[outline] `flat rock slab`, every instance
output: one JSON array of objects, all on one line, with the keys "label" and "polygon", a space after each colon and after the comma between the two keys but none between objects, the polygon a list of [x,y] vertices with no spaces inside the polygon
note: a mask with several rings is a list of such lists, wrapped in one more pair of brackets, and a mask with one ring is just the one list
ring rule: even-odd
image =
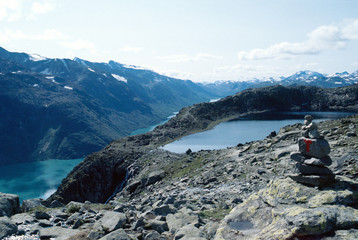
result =
[{"label": "flat rock slab", "polygon": [[290,175],[289,177],[295,181],[303,184],[307,184],[308,185],[321,187],[328,186],[334,182],[335,180],[335,176],[333,175],[306,175],[299,174],[295,175]]},{"label": "flat rock slab", "polygon": [[80,230],[72,229],[68,228],[56,227],[50,227],[48,228],[42,228],[39,233],[40,239],[47,239],[66,240],[71,238],[71,237],[80,233]]},{"label": "flat rock slab", "polygon": [[[353,197],[357,192],[357,182],[351,181],[350,179],[338,176],[336,181],[329,187],[322,189],[310,187],[296,182],[289,178],[273,180],[264,188],[253,194],[242,203],[235,207],[231,211],[221,222],[219,227],[216,232],[215,240],[242,240],[275,239],[316,239],[317,236],[321,236],[328,233],[334,233],[333,235],[342,237],[345,234],[349,234],[351,238],[332,238],[332,240],[345,239],[355,239],[357,232],[355,228],[358,223],[358,210],[350,206],[358,203],[358,199]],[[346,229],[342,233],[342,229]]]},{"label": "flat rock slab", "polygon": [[334,175],[332,171],[328,168],[323,166],[307,165],[308,164],[297,163],[296,166],[297,170],[303,175],[332,175],[334,178],[333,174]]},{"label": "flat rock slab", "polygon": [[330,147],[328,141],[324,139],[317,139],[303,138],[298,139],[299,151],[302,154],[317,158],[322,158],[326,156],[330,153]]},{"label": "flat rock slab", "polygon": [[329,156],[325,156],[325,157],[319,159],[317,158],[313,158],[313,157],[304,161],[304,164],[318,166],[330,166],[332,164],[332,160]]}]

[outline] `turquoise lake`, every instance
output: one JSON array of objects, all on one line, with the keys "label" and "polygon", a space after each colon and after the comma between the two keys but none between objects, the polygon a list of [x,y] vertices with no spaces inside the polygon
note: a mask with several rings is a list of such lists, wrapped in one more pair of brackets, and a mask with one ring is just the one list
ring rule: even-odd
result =
[{"label": "turquoise lake", "polygon": [[354,113],[340,112],[292,112],[286,113],[260,114],[246,118],[242,118],[234,121],[223,122],[210,130],[186,136],[176,141],[161,147],[164,149],[172,152],[183,153],[189,149],[193,151],[221,149],[237,145],[237,144],[264,139],[267,136],[273,131],[278,132],[281,127],[298,123],[303,123],[304,115],[310,114],[314,117],[316,122],[340,118],[353,114]]},{"label": "turquoise lake", "polygon": [[80,163],[83,159],[74,159],[72,160],[51,160],[17,164],[0,167],[0,192],[16,194],[20,196],[20,204],[24,199],[39,198],[43,198],[45,199],[55,192],[60,183],[75,166]]}]

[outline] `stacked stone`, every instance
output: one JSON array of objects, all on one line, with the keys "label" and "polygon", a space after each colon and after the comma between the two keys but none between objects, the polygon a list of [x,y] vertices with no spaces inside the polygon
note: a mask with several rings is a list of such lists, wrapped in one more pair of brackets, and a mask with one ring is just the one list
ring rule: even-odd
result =
[{"label": "stacked stone", "polygon": [[302,128],[303,132],[303,137],[300,138],[298,142],[299,148],[299,152],[290,154],[291,159],[296,161],[296,168],[299,173],[289,176],[294,180],[301,183],[313,186],[323,187],[331,184],[335,181],[335,176],[331,170],[327,166],[331,165],[332,161],[328,154],[330,153],[330,146],[327,140],[326,140],[319,134],[318,129],[316,124],[312,122],[313,118],[311,115],[305,116],[305,122]]}]

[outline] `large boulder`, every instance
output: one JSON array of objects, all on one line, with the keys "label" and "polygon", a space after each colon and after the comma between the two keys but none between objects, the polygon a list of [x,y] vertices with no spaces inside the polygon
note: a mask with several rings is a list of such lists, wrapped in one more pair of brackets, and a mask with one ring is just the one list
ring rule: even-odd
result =
[{"label": "large boulder", "polygon": [[126,233],[123,229],[119,229],[117,230],[112,232],[99,239],[100,240],[130,240],[129,236]]},{"label": "large boulder", "polygon": [[48,239],[65,240],[70,239],[76,235],[80,233],[80,231],[76,229],[64,228],[56,226],[52,227],[41,228],[39,232],[40,239]]},{"label": "large boulder", "polygon": [[111,232],[120,228],[126,223],[127,219],[125,214],[117,212],[104,210],[100,212],[104,215],[103,216],[100,221],[101,224],[103,228],[104,229],[109,232]]},{"label": "large boulder", "polygon": [[20,212],[19,196],[12,194],[10,194],[0,193],[0,217],[5,216],[9,217],[19,212]]},{"label": "large boulder", "polygon": [[275,180],[270,182],[267,187],[252,195],[246,200],[233,209],[221,222],[216,234],[215,240],[229,240],[278,239],[286,240],[291,239],[318,239],[327,234],[341,234],[339,231],[343,229],[347,230],[354,230],[358,224],[358,210],[352,207],[358,204],[358,183],[344,177],[338,177],[337,181],[328,188],[321,190],[317,188],[307,187],[288,178]]},{"label": "large boulder", "polygon": [[328,141],[324,139],[317,139],[303,138],[298,139],[299,151],[301,154],[317,158],[322,158],[326,156],[330,153],[330,147]]}]

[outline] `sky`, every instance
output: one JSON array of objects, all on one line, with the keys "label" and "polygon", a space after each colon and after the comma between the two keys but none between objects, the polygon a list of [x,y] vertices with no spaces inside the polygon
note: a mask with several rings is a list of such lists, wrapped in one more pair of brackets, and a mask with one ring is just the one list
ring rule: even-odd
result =
[{"label": "sky", "polygon": [[51,58],[80,58],[95,62],[106,62],[112,60],[125,64],[144,67],[168,76],[200,82],[211,82],[219,80],[243,81],[258,78],[288,76],[303,70],[310,70],[328,74],[345,71],[352,72],[358,70],[358,0],[178,0],[17,0],[0,0],[0,46],[11,52],[25,52]]}]

